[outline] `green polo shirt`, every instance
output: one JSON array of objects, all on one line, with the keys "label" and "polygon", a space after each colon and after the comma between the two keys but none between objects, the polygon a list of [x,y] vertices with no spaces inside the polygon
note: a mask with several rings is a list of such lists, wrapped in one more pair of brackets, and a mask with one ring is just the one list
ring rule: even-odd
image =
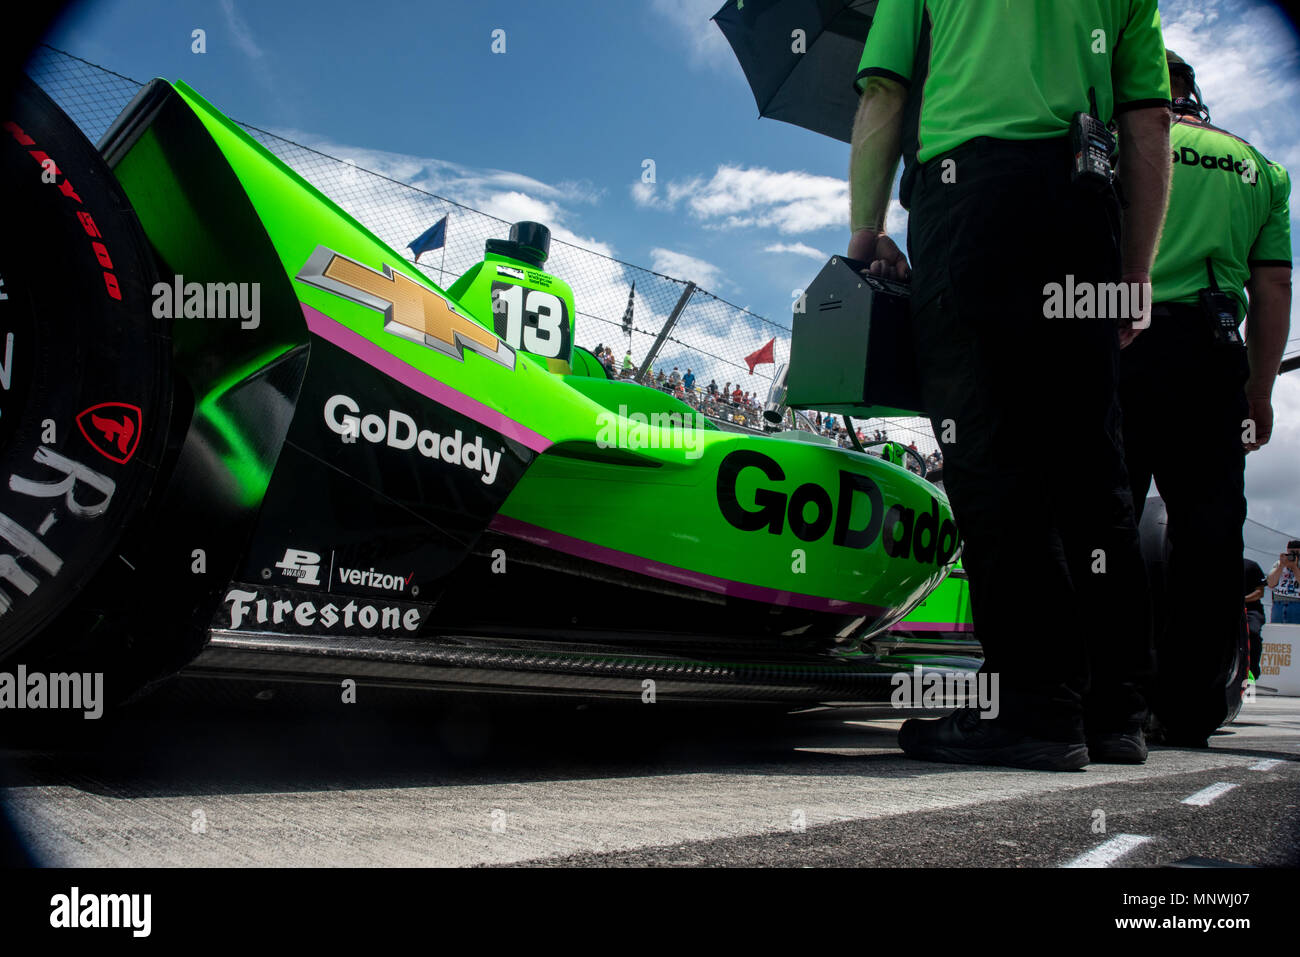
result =
[{"label": "green polo shirt", "polygon": [[1209,285],[1206,258],[1212,259],[1216,283],[1238,300],[1244,316],[1247,303],[1243,291],[1253,265],[1292,266],[1289,203],[1290,181],[1286,169],[1268,160],[1252,146],[1232,134],[1182,116],[1173,124],[1170,135],[1173,170],[1169,206],[1152,274],[1154,302],[1196,302],[1198,290]]},{"label": "green polo shirt", "polygon": [[[863,52],[856,83],[859,92],[869,76],[888,77],[910,88],[915,81],[923,84],[916,144],[904,144],[904,152],[923,162],[978,136],[1025,141],[1066,135],[1074,112],[1089,110],[1089,89],[1095,89],[1098,118],[1108,122],[1117,111],[1169,104],[1169,80],[1156,0],[880,0]],[[923,76],[914,76],[925,19],[930,21],[928,64]]]}]

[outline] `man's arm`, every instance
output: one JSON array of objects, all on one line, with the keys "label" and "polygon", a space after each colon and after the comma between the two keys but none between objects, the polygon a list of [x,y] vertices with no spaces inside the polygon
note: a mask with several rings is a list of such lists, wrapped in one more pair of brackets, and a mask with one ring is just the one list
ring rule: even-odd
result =
[{"label": "man's arm", "polygon": [[1247,603],[1258,601],[1263,598],[1264,591],[1264,587],[1260,586],[1253,591],[1246,595],[1244,601]]},{"label": "man's arm", "polygon": [[1249,405],[1249,415],[1255,424],[1255,442],[1245,444],[1248,451],[1257,449],[1269,441],[1273,424],[1271,397],[1284,349],[1289,335],[1291,299],[1291,268],[1286,266],[1252,266],[1247,286],[1250,306],[1247,330],[1247,348],[1250,370],[1245,390]]},{"label": "man's arm", "polygon": [[[1128,205],[1123,215],[1122,256],[1122,281],[1149,284],[1151,269],[1167,207],[1171,172],[1169,139],[1170,111],[1164,106],[1132,109],[1118,115],[1121,150],[1118,176],[1124,198]],[[1149,321],[1148,314],[1142,316],[1137,328],[1121,330],[1121,345],[1127,345]]]},{"label": "man's arm", "polygon": [[1277,586],[1280,577],[1282,567],[1281,560],[1272,567],[1266,578],[1266,582],[1270,589]]},{"label": "man's arm", "polygon": [[850,184],[851,225],[852,233],[847,254],[849,258],[869,262],[873,274],[888,274],[900,279],[906,279],[910,274],[906,258],[884,231],[886,214],[894,177],[901,154],[901,127],[907,91],[899,82],[883,77],[874,76],[867,79],[861,95],[851,137]]}]

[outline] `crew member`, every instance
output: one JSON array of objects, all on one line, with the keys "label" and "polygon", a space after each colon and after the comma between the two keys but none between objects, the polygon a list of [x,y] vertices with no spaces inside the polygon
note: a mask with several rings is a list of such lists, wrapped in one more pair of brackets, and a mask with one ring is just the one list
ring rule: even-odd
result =
[{"label": "crew member", "polygon": [[[1165,601],[1156,621],[1156,675],[1151,702],[1165,743],[1200,748],[1227,715],[1223,688],[1229,679],[1243,606],[1236,579],[1243,545],[1245,454],[1268,442],[1272,426],[1271,396],[1289,329],[1291,260],[1287,172],[1239,137],[1211,125],[1191,67],[1173,52],[1167,54],[1174,115],[1171,136],[1172,190],[1162,238],[1152,272],[1154,303],[1150,327],[1139,331],[1120,357],[1124,450],[1139,518],[1153,477],[1167,509],[1170,548]],[[1244,345],[1237,324],[1249,313]]]},{"label": "crew member", "polygon": [[[945,459],[945,485],[966,544],[963,559],[986,670],[999,675],[1001,711],[993,720],[967,708],[939,721],[907,721],[899,734],[903,750],[916,758],[1052,769],[1079,768],[1090,761],[1144,761],[1142,681],[1151,659],[1147,596],[1131,498],[1118,432],[1117,323],[1113,318],[1047,319],[1047,286],[1147,281],[1167,195],[1169,92],[1156,0],[973,3],[968,0],[879,0],[856,80],[862,94],[852,136],[850,258],[867,262],[872,273],[912,279],[911,303],[924,400]],[[1125,147],[1118,176],[1128,203],[1121,225],[1105,149],[1076,176],[1070,129],[1081,111],[1104,123],[1116,117]],[[883,228],[899,152],[907,159],[899,196],[911,214],[908,235],[911,267]],[[1029,462],[1017,435],[1031,430],[1043,452]]]}]

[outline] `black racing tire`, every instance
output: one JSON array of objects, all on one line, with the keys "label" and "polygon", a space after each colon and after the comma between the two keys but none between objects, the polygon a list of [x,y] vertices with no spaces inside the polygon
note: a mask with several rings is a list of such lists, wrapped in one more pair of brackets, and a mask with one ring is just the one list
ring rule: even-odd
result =
[{"label": "black racing tire", "polygon": [[[1167,529],[1167,509],[1162,499],[1153,495],[1146,500],[1140,525],[1141,551],[1147,569],[1153,615],[1153,625],[1158,634],[1165,624],[1167,595],[1166,579],[1171,547]],[[1249,663],[1246,625],[1244,613],[1235,632],[1223,635],[1222,662],[1232,662],[1227,671],[1223,691],[1227,711],[1220,727],[1230,724],[1239,713],[1244,691],[1245,674]]]},{"label": "black racing tire", "polygon": [[1229,678],[1225,689],[1227,708],[1227,713],[1221,727],[1232,723],[1239,716],[1245,692],[1250,659],[1249,644],[1249,633],[1245,614],[1243,613],[1234,650],[1234,657],[1229,672]]},{"label": "black racing tire", "polygon": [[0,387],[0,662],[46,658],[86,635],[85,617],[64,628],[55,623],[113,555],[124,529],[138,517],[154,487],[165,448],[172,405],[170,328],[152,314],[152,291],[158,275],[152,251],[122,189],[100,155],[62,111],[30,79],[23,77],[0,127],[0,207],[6,211],[0,234]]}]

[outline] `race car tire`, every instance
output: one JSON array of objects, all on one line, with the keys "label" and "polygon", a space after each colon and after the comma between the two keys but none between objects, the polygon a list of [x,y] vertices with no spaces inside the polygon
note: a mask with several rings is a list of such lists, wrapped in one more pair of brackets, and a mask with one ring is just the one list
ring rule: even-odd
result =
[{"label": "race car tire", "polygon": [[[1153,614],[1153,625],[1158,631],[1165,623],[1166,577],[1170,552],[1170,544],[1167,527],[1167,510],[1164,502],[1157,495],[1146,500],[1140,525],[1141,548],[1148,575]],[[1231,661],[1223,688],[1227,711],[1220,728],[1234,720],[1240,709],[1248,658],[1247,648],[1244,643],[1247,639],[1243,614],[1239,627],[1231,633],[1223,635],[1223,662]]]},{"label": "race car tire", "polygon": [[1249,649],[1249,634],[1244,612],[1241,619],[1232,665],[1229,671],[1229,679],[1225,689],[1227,708],[1227,714],[1223,722],[1223,726],[1230,724],[1238,717],[1243,703],[1249,669],[1250,654]]},{"label": "race car tire", "polygon": [[111,560],[123,532],[138,517],[152,490],[165,449],[172,403],[169,322],[154,317],[151,302],[157,270],[149,244],[117,180],[92,145],[44,92],[23,76],[0,129],[0,203],[6,214],[0,245],[0,662],[43,657],[86,641],[92,611],[74,607],[98,572]]}]

